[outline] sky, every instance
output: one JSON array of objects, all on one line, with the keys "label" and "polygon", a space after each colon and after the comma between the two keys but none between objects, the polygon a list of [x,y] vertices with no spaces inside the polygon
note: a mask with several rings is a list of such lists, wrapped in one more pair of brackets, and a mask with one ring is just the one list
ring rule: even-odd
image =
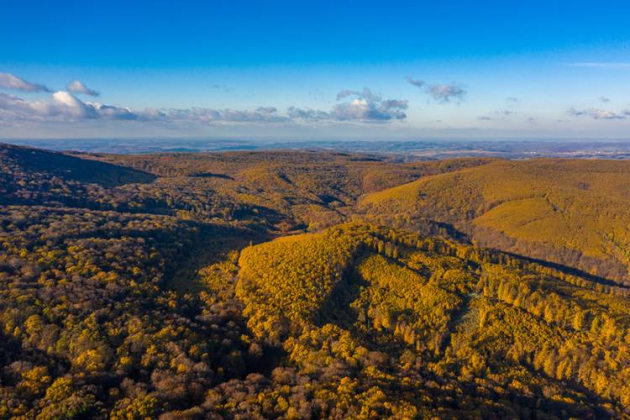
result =
[{"label": "sky", "polygon": [[449,139],[630,139],[630,3],[622,1],[423,1],[185,1],[64,1],[0,0],[0,139],[192,137],[297,140],[385,139],[390,140]]}]

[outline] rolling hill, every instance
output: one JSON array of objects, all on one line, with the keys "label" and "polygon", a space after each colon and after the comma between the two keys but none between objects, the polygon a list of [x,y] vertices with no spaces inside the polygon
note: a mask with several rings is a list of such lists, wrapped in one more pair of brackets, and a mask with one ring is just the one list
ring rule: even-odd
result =
[{"label": "rolling hill", "polygon": [[125,187],[137,196],[159,197],[186,217],[221,222],[227,219],[231,221],[247,221],[264,224],[265,230],[270,228],[284,232],[299,230],[318,230],[343,221],[354,212],[354,206],[362,194],[387,188],[430,175],[486,164],[490,159],[472,158],[406,163],[394,162],[382,156],[328,152],[292,151],[269,152],[189,153],[145,155],[93,155],[91,158],[147,172],[159,177],[153,184]]},{"label": "rolling hill", "polygon": [[109,190],[128,184],[145,184],[154,181],[156,177],[148,173],[104,162],[83,159],[65,154],[37,149],[0,144],[0,204],[58,204],[72,206],[97,206],[111,200]]},{"label": "rolling hill", "polygon": [[605,161],[540,159],[525,161],[507,161],[499,160],[483,166],[425,178],[410,183],[367,195],[360,202],[361,209],[371,215],[419,215],[449,223],[472,237],[477,244],[578,268],[590,273],[629,283],[628,270],[630,266],[630,163],[623,161]]},{"label": "rolling hill", "polygon": [[[599,416],[616,404],[628,405],[630,370],[618,371],[630,362],[630,290],[614,288],[599,292],[599,284],[500,253],[365,224],[340,225],[321,233],[285,238],[248,248],[242,251],[237,295],[241,298],[251,331],[261,339],[281,344],[296,375],[316,377],[316,390],[336,389],[339,395],[325,397],[332,406],[343,400],[350,408],[346,415],[357,418],[366,412],[378,417],[433,416],[456,418],[463,415],[509,417],[529,416],[527,407],[536,399],[541,410],[561,411],[574,416]],[[374,395],[380,395],[376,404],[354,408]]]}]

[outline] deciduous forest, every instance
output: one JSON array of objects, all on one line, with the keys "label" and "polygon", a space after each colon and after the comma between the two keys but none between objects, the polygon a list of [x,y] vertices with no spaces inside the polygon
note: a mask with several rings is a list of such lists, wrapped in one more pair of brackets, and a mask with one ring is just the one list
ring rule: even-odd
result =
[{"label": "deciduous forest", "polygon": [[537,159],[515,160],[476,158],[404,162],[390,156],[320,151],[185,153],[130,155],[63,153],[0,144],[0,418],[76,419],[95,418],[125,419],[390,418],[621,418],[630,416],[630,161]]}]

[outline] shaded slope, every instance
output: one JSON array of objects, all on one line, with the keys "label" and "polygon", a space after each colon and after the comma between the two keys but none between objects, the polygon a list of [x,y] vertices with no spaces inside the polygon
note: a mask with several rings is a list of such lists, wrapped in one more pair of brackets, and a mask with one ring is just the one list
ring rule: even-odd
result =
[{"label": "shaded slope", "polygon": [[0,204],[28,204],[99,208],[108,210],[116,207],[115,201],[124,202],[123,208],[131,209],[134,205],[129,205],[133,199],[127,195],[115,192],[116,188],[129,184],[146,184],[155,180],[156,176],[130,168],[92,160],[83,159],[55,152],[0,144]]},{"label": "shaded slope", "polygon": [[112,187],[132,183],[145,183],[153,181],[156,177],[148,173],[125,167],[92,160],[83,159],[61,153],[32,148],[14,146],[6,144],[0,144],[0,162],[4,172],[14,172],[34,174],[50,177],[58,177],[68,181],[99,184],[105,187]]}]

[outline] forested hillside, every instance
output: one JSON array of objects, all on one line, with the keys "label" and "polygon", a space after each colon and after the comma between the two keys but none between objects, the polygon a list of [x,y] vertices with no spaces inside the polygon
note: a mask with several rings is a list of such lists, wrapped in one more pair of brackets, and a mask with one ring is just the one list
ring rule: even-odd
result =
[{"label": "forested hillside", "polygon": [[492,247],[532,257],[555,262],[630,284],[630,172],[630,164],[626,161],[605,161],[541,159],[526,161],[507,161],[499,160],[483,166],[421,179],[417,181],[368,195],[362,199],[361,207],[371,215],[419,215],[449,223],[468,234],[481,246]]},{"label": "forested hillside", "polygon": [[616,418],[630,415],[630,296],[626,200],[630,197],[630,166],[627,162],[538,160],[516,162],[483,158],[403,163],[391,157],[313,151],[132,155],[63,154],[0,144],[0,418],[159,418],[163,419],[246,418]]},{"label": "forested hillside", "polygon": [[422,176],[454,171],[487,163],[492,160],[481,158],[459,159],[429,162],[395,163],[381,156],[356,155],[330,152],[250,152],[138,155],[98,155],[91,158],[124,165],[159,176],[153,184],[125,188],[140,196],[158,197],[176,209],[181,217],[218,221],[239,221],[248,220],[254,223],[268,223],[265,227],[286,232],[297,229],[317,230],[341,222],[351,214],[357,199],[365,193],[384,189],[415,180]]},{"label": "forested hillside", "polygon": [[58,153],[0,144],[0,204],[42,204],[63,205],[73,207],[115,207],[117,201],[127,204],[132,198],[128,196],[120,198],[113,196],[112,189],[129,183],[140,184],[153,181],[156,177],[150,174],[128,168],[90,160],[86,160]]},{"label": "forested hillside", "polygon": [[323,233],[278,240],[243,250],[240,261],[241,271],[236,293],[244,303],[249,329],[262,340],[282,345],[298,378],[305,375],[316,382],[310,386],[326,402],[324,415],[413,417],[474,415],[507,417],[532,416],[531,408],[574,416],[602,416],[607,408],[628,406],[630,371],[630,289],[610,287],[499,253],[370,225],[357,224],[334,227]]}]

